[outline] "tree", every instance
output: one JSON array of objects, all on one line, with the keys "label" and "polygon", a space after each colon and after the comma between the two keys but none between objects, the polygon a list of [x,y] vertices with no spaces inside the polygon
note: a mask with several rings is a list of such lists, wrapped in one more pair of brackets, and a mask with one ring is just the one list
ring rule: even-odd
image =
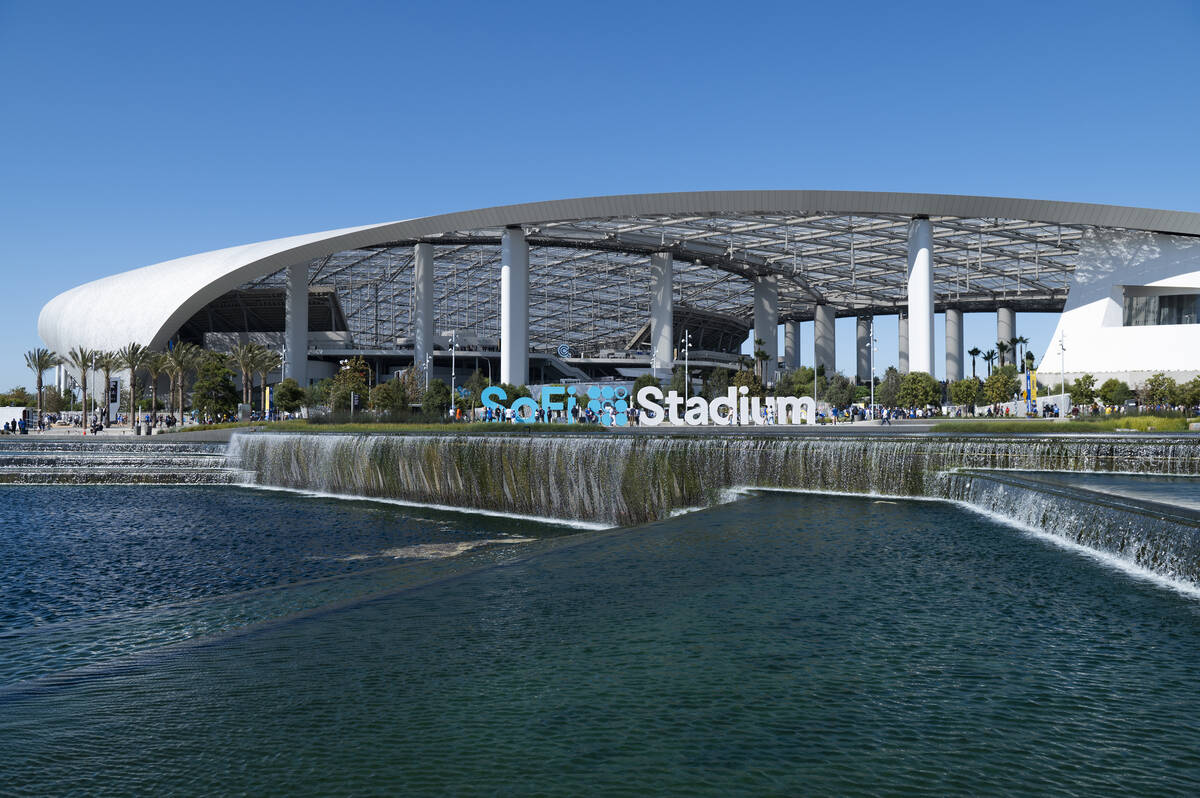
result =
[{"label": "tree", "polygon": [[754,348],[755,370],[761,382],[767,383],[767,365],[770,359],[768,354],[765,349],[765,339],[758,337],[753,340]]},{"label": "tree", "polygon": [[733,373],[730,369],[724,368],[714,368],[707,381],[710,397],[720,396],[726,394],[731,384]]},{"label": "tree", "polygon": [[1166,376],[1161,372],[1153,375],[1147,380],[1142,391],[1144,403],[1152,405],[1168,405],[1173,403],[1177,389],[1177,385],[1174,379]]},{"label": "tree", "polygon": [[740,369],[733,377],[731,385],[736,388],[744,387],[748,388],[748,396],[756,396],[761,397],[765,396],[765,389],[761,381],[756,373],[749,369]]},{"label": "tree", "polygon": [[686,398],[692,396],[690,381],[685,373],[683,366],[677,366],[673,369],[669,389]]},{"label": "tree", "polygon": [[1013,348],[1017,353],[1017,362],[1022,365],[1022,370],[1024,370],[1024,365],[1030,358],[1029,353],[1026,348],[1022,357],[1021,354],[1022,348],[1027,346],[1029,342],[1027,338],[1023,336],[1013,337],[1010,342]]},{"label": "tree", "polygon": [[[428,418],[436,420],[444,420],[447,416],[451,402],[450,390],[447,384],[439,379],[433,379],[430,383],[422,398],[422,410]],[[515,398],[510,395],[510,399]]]},{"label": "tree", "polygon": [[78,345],[69,351],[66,358],[68,365],[75,369],[80,376],[80,385],[84,411],[86,411],[88,372],[92,369],[96,354],[95,351]]},{"label": "tree", "polygon": [[823,395],[824,400],[834,407],[843,408],[853,404],[856,394],[856,387],[852,381],[840,373],[835,373],[829,379]]},{"label": "tree", "polygon": [[158,388],[159,376],[166,370],[167,360],[165,353],[157,352],[149,355],[146,359],[145,368],[150,378],[151,398],[151,411],[155,413],[158,409]]},{"label": "tree", "polygon": [[370,392],[370,406],[372,410],[394,416],[398,416],[405,413],[409,410],[406,392],[398,379],[394,378],[377,384]]},{"label": "tree", "polygon": [[0,405],[4,406],[27,407],[34,405],[36,401],[35,395],[31,394],[22,386],[16,386],[6,393],[0,395]]},{"label": "tree", "polygon": [[228,367],[228,356],[222,353],[208,351],[199,361],[198,371],[192,394],[194,408],[203,415],[215,419],[236,413],[239,395],[233,383],[234,372]]},{"label": "tree", "polygon": [[39,423],[42,417],[44,406],[44,386],[43,379],[45,371],[53,368],[61,362],[57,355],[45,348],[36,348],[24,354],[26,366],[35,373],[35,385],[37,396],[37,407]]},{"label": "tree", "polygon": [[1072,405],[1077,406],[1084,406],[1089,405],[1094,401],[1095,395],[1095,378],[1090,374],[1084,374],[1079,377],[1070,385],[1068,389],[1071,399]]},{"label": "tree", "polygon": [[894,366],[889,366],[876,391],[876,402],[885,407],[896,407],[899,403],[899,392],[902,381],[902,377]]},{"label": "tree", "polygon": [[978,403],[981,391],[981,384],[977,378],[973,378],[959,380],[950,384],[949,389],[952,404],[969,407],[973,413],[974,406]]},{"label": "tree", "polygon": [[899,387],[897,398],[900,404],[907,407],[924,407],[940,403],[941,391],[940,383],[928,373],[918,371],[914,371],[904,376]]},{"label": "tree", "polygon": [[1011,365],[996,369],[984,382],[982,387],[984,396],[989,403],[994,404],[1011,401],[1018,388],[1017,380],[1010,369],[1016,371]]},{"label": "tree", "polygon": [[972,357],[972,377],[977,379],[976,372],[976,358],[982,354],[982,352],[978,347],[974,347],[967,352]]},{"label": "tree", "polygon": [[275,405],[280,411],[289,413],[294,412],[301,407],[304,399],[304,392],[295,379],[287,378],[279,383],[275,391]]},{"label": "tree", "polygon": [[1006,365],[1006,355],[1010,348],[1010,343],[1003,341],[996,341],[996,349],[999,359],[1000,366]]},{"label": "tree", "polygon": [[184,414],[184,395],[187,376],[198,367],[201,356],[201,350],[195,344],[184,342],[178,342],[169,349],[166,355],[166,369],[171,378],[172,384],[172,392],[178,390],[178,405],[180,416]]},{"label": "tree", "polygon": [[988,376],[992,376],[993,364],[998,355],[997,350],[989,350],[983,353],[982,357],[988,365]]},{"label": "tree", "polygon": [[143,368],[150,353],[144,346],[135,342],[131,342],[116,352],[119,367],[129,370],[130,416],[130,423],[131,429],[137,426],[138,407],[137,372]]},{"label": "tree", "polygon": [[[94,361],[96,368],[100,369],[103,375],[103,392],[104,424],[107,426],[111,425],[111,406],[110,395],[112,372],[121,368],[117,353],[103,350],[96,350]],[[118,407],[120,407],[120,397],[118,397]]]},{"label": "tree", "polygon": [[260,348],[256,343],[244,343],[234,346],[230,351],[230,359],[240,372],[241,380],[241,403],[250,404],[252,392],[252,381]]},{"label": "tree", "polygon": [[[489,386],[489,380],[485,377],[479,369],[476,369],[465,382],[463,387],[467,392],[467,398],[472,411],[482,403],[482,391]],[[635,388],[638,386],[635,381]]]},{"label": "tree", "polygon": [[332,385],[329,392],[329,401],[334,411],[344,411],[351,410],[351,394],[358,395],[365,403],[369,390],[370,367],[362,357],[354,357],[344,362],[338,373],[334,376]]},{"label": "tree", "polygon": [[1178,401],[1190,408],[1200,407],[1200,375],[1187,382],[1178,386]]},{"label": "tree", "polygon": [[812,368],[803,366],[795,369],[788,370],[779,375],[775,387],[775,396],[811,396],[814,391],[814,372]]},{"label": "tree", "polygon": [[262,392],[261,397],[261,409],[265,415],[270,410],[267,391],[268,387],[268,378],[271,373],[282,370],[283,360],[280,353],[264,347],[260,347],[254,363],[254,371],[260,376]]},{"label": "tree", "polygon": [[1110,378],[1103,383],[1098,392],[1100,400],[1106,405],[1115,406],[1124,404],[1133,395],[1131,390],[1127,384],[1115,378]]},{"label": "tree", "polygon": [[632,397],[636,397],[641,390],[646,387],[661,387],[661,383],[659,379],[654,376],[652,372],[647,372],[638,376],[633,385],[631,391]]}]

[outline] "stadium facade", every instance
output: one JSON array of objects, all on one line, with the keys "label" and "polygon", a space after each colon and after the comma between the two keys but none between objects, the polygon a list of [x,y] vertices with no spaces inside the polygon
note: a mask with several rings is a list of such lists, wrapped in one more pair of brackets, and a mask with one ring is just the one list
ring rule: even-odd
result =
[{"label": "stadium facade", "polygon": [[[970,196],[828,191],[735,191],[610,196],[513,205],[296,236],[183,257],[88,282],[53,298],[41,311],[37,328],[47,346],[62,353],[77,345],[113,350],[132,341],[161,349],[180,339],[219,349],[251,339],[284,351],[284,374],[306,384],[332,374],[342,359],[361,354],[381,377],[415,364],[436,376],[449,376],[452,353],[460,372],[480,368],[496,382],[527,383],[634,377],[648,369],[663,377],[686,358],[695,370],[735,365],[748,334],[761,341],[769,375],[804,362],[869,380],[871,319],[898,315],[900,369],[935,373],[935,313],[945,314],[945,378],[965,376],[962,313],[984,312],[996,315],[996,340],[1010,341],[1020,312],[1062,312],[1056,333],[1040,350],[1054,374],[1063,361],[1068,381],[1083,372],[1136,385],[1157,371],[1184,380],[1200,372],[1200,214],[1102,205]],[[857,362],[835,362],[835,320],[856,317]],[[814,320],[812,340],[800,342],[798,322]]]}]

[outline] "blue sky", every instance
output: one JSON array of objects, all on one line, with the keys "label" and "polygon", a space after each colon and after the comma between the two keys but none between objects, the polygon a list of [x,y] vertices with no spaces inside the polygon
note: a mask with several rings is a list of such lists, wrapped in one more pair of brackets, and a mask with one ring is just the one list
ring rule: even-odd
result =
[{"label": "blue sky", "polygon": [[[1193,2],[923,3],[369,3],[25,3],[0,1],[0,275],[0,389],[33,382],[20,354],[37,345],[36,314],[53,295],[88,279],[195,252],[298,233],[508,203],[597,194],[747,188],[813,188],[1004,195],[1200,211],[1200,5]],[[1045,316],[1022,315],[1017,326],[1040,350],[1053,328]],[[993,318],[967,315],[967,347],[995,340]],[[853,370],[853,321],[839,327],[838,366]],[[880,320],[880,351],[894,360],[895,320]]]}]

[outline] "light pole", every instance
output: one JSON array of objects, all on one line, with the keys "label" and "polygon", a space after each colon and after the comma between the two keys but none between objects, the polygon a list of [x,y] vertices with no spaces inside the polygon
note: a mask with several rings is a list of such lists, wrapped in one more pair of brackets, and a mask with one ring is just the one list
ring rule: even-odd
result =
[{"label": "light pole", "polygon": [[875,375],[874,358],[876,343],[874,332],[874,319],[872,315],[870,318],[870,345],[869,349],[870,355],[870,418],[874,421],[875,407],[875,387],[874,383]]},{"label": "light pole", "polygon": [[451,333],[451,344],[452,364],[451,383],[450,387],[451,399],[451,418],[454,418],[455,404],[455,392],[456,370],[455,360],[456,348],[456,330]]},{"label": "light pole", "polygon": [[684,335],[681,341],[683,345],[685,353],[685,398],[691,397],[691,391],[689,367],[690,343],[690,331],[685,330]]},{"label": "light pole", "polygon": [[1059,417],[1064,418],[1064,411],[1061,406],[1066,395],[1065,374],[1065,332],[1060,332],[1060,339],[1059,343],[1060,353],[1060,413]]}]

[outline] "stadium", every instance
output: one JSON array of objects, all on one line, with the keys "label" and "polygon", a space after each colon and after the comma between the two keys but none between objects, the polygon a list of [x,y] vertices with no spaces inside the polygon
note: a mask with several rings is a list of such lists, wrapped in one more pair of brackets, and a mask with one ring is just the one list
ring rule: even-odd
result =
[{"label": "stadium", "polygon": [[[381,379],[412,366],[448,381],[452,365],[512,384],[635,378],[649,371],[664,378],[678,362],[696,370],[736,366],[748,340],[760,339],[769,383],[781,369],[814,364],[868,381],[871,375],[871,327],[874,317],[898,316],[900,371],[942,372],[949,382],[964,377],[963,313],[995,314],[997,341],[1014,339],[1021,312],[1061,312],[1052,340],[1031,343],[1057,377],[1062,341],[1067,381],[1083,373],[1137,385],[1158,371],[1182,381],[1200,374],[1200,214],[1091,204],[972,196],[828,191],[720,191],[579,198],[496,207],[289,237],[188,256],[108,276],[68,290],[44,305],[37,328],[47,347],[60,353],[80,345],[113,350],[133,341],[160,350],[182,340],[219,350],[250,340],[284,352],[284,374],[305,386],[333,374],[346,357],[362,356]],[[835,320],[856,317],[856,363],[835,362]],[[935,314],[944,314],[945,370],[935,363]],[[811,340],[800,341],[798,324],[813,321]]]}]

